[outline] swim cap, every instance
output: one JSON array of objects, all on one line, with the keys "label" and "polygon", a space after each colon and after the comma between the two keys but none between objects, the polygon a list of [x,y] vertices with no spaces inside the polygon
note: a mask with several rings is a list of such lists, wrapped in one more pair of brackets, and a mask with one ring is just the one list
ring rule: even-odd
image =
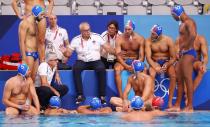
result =
[{"label": "swim cap", "polygon": [[171,13],[175,14],[176,16],[180,17],[183,12],[184,12],[184,8],[180,5],[175,5],[177,6],[172,7]]},{"label": "swim cap", "polygon": [[129,20],[128,20],[125,25],[126,28],[127,26],[133,28],[131,29],[135,30],[135,25],[133,21]]},{"label": "swim cap", "polygon": [[132,64],[133,68],[135,73],[140,71],[141,73],[144,69],[144,62],[142,62],[139,60],[134,60]]},{"label": "swim cap", "polygon": [[90,105],[93,110],[94,110],[98,109],[102,107],[101,102],[101,100],[97,97],[96,97],[92,98],[92,100],[90,101]]},{"label": "swim cap", "polygon": [[19,64],[18,69],[17,68],[18,74],[19,74],[24,77],[25,77],[29,69],[29,68],[27,64]]},{"label": "swim cap", "polygon": [[158,97],[154,97],[152,101],[152,106],[155,107],[159,108],[163,106],[164,105],[164,101],[163,98],[156,96]]},{"label": "swim cap", "polygon": [[125,63],[128,65],[132,65],[133,59],[128,58],[128,59],[125,60]]},{"label": "swim cap", "polygon": [[131,106],[132,108],[137,110],[141,109],[144,103],[140,96],[134,96],[136,97],[132,98],[131,102]]},{"label": "swim cap", "polygon": [[44,8],[40,7],[42,6],[36,5],[32,8],[32,14],[36,17],[37,17],[42,13],[44,12]]},{"label": "swim cap", "polygon": [[52,96],[49,101],[49,103],[50,107],[59,108],[61,107],[61,102],[60,97],[56,96]]},{"label": "swim cap", "polygon": [[156,24],[152,27],[151,32],[156,33],[159,37],[162,33],[162,27],[160,25]]}]

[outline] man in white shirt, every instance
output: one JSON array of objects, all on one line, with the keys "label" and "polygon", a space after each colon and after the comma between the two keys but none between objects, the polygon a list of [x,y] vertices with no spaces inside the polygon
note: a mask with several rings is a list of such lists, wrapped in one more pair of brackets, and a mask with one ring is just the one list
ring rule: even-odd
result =
[{"label": "man in white shirt", "polygon": [[42,108],[43,109],[44,109],[48,106],[49,102],[49,99],[53,96],[57,96],[61,97],[65,95],[68,91],[68,87],[64,85],[62,85],[62,83],[60,79],[59,73],[57,71],[57,64],[58,60],[57,59],[57,55],[53,52],[49,52],[46,56],[46,62],[42,62],[39,67],[38,70],[36,80],[35,82],[36,90],[39,100],[40,104]]},{"label": "man in white shirt", "polygon": [[114,49],[111,48],[99,34],[93,33],[92,33],[90,29],[90,25],[86,22],[82,22],[79,26],[79,27],[81,34],[73,38],[73,39],[70,45],[71,53],[74,51],[76,51],[78,60],[76,62],[73,66],[73,77],[75,82],[77,94],[76,104],[78,104],[84,101],[82,86],[81,73],[83,70],[88,69],[93,69],[97,72],[99,84],[99,95],[101,100],[103,104],[106,104],[105,96],[106,76],[105,66],[104,65],[100,58],[100,49],[103,48],[108,52],[114,54],[116,54],[115,53]]},{"label": "man in white shirt", "polygon": [[[118,35],[122,34],[119,30],[118,22],[114,20],[111,20],[107,25],[107,30],[102,33],[101,35],[102,37],[108,45],[109,45],[113,48],[115,48],[115,43],[117,36],[120,36]],[[111,54],[107,52],[103,49],[101,49],[101,59],[102,61],[105,65],[106,69],[113,68],[115,63],[116,63],[116,56]]]},{"label": "man in white shirt", "polygon": [[66,30],[66,29],[63,28],[58,26],[57,23],[57,16],[53,14],[51,14],[48,19],[49,22],[49,26],[46,31],[46,37],[45,35],[46,43],[46,55],[48,51],[49,52],[55,52],[57,54],[58,60],[58,69],[60,70],[64,70],[71,69],[71,67],[65,63],[69,60],[68,59],[70,56],[69,51],[70,53],[69,44],[68,34]]}]

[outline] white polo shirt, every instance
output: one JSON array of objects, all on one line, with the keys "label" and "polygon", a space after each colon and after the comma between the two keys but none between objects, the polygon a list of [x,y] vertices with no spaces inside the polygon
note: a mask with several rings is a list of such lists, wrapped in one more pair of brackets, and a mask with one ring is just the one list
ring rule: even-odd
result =
[{"label": "white polo shirt", "polygon": [[46,38],[46,52],[51,51],[55,52],[57,55],[58,59],[62,60],[64,56],[62,52],[59,49],[59,47],[64,45],[64,41],[68,40],[68,34],[66,30],[67,29],[62,28],[58,26],[57,25],[57,29],[54,31],[51,30],[49,26],[46,30],[45,40]]},{"label": "white polo shirt", "polygon": [[[119,36],[119,35],[123,33],[119,31],[118,31],[117,35],[114,36],[113,38],[108,35],[108,31],[104,31],[101,35],[101,36],[105,41],[107,43],[113,48],[115,48],[115,45],[117,36]],[[108,53],[103,49],[101,49],[101,56],[108,59],[109,60],[113,60],[117,58],[113,55]]]},{"label": "white polo shirt", "polygon": [[35,82],[35,87],[40,87],[41,85],[41,77],[39,76],[47,76],[47,80],[50,85],[51,83],[51,82],[55,73],[55,72],[57,68],[55,66],[52,70],[51,68],[48,64],[47,62],[43,62],[39,65],[38,69]]},{"label": "white polo shirt", "polygon": [[102,45],[106,43],[105,42],[103,38],[98,34],[94,33],[91,33],[90,37],[87,41],[83,39],[81,35],[79,35],[73,38],[73,39],[70,45],[70,49],[74,50],[76,51],[78,56],[78,60],[83,60],[81,61],[88,62],[93,61],[100,60],[100,50]]}]

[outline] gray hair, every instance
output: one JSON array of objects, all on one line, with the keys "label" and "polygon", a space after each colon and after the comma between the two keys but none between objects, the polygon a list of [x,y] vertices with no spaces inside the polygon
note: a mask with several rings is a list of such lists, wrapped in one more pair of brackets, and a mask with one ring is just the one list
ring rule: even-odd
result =
[{"label": "gray hair", "polygon": [[50,61],[51,60],[58,59],[57,56],[58,55],[54,52],[48,52],[46,55],[46,62]]},{"label": "gray hair", "polygon": [[83,23],[80,23],[79,27],[80,31],[84,26],[89,26],[90,29],[90,24],[87,22],[82,22]]}]

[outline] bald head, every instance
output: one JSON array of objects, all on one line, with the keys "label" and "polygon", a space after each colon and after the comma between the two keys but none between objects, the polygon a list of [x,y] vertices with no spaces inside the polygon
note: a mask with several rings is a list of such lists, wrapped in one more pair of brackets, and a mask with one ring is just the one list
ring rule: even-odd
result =
[{"label": "bald head", "polygon": [[48,18],[50,26],[51,27],[56,27],[57,25],[57,16],[55,14],[51,14],[51,16],[50,14]]}]

